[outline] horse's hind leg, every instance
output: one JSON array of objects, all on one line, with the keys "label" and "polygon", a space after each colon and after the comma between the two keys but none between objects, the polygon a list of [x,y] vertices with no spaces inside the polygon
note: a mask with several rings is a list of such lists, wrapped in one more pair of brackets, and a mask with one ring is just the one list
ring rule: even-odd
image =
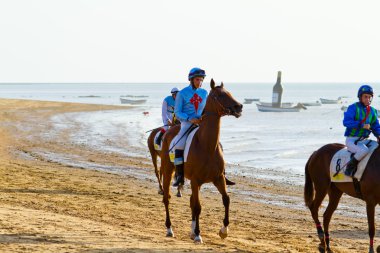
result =
[{"label": "horse's hind leg", "polygon": [[[199,195],[200,186],[194,181],[196,180],[191,180],[191,185],[192,193],[191,198],[192,202],[191,207],[192,205],[192,216],[194,221],[195,219],[195,225],[193,230],[195,235],[194,240],[195,243],[203,243],[202,239],[200,235],[199,221],[199,217],[201,212],[201,206],[200,202]],[[192,226],[193,228],[193,223]]]},{"label": "horse's hind leg", "polygon": [[217,181],[214,182],[214,184],[217,188],[220,193],[221,193],[224,207],[225,207],[225,217],[223,221],[224,226],[221,228],[219,232],[219,236],[223,239],[227,237],[228,233],[229,217],[229,211],[230,199],[227,193],[226,188],[226,183],[224,175],[220,177],[219,177]]},{"label": "horse's hind leg", "polygon": [[163,202],[165,206],[166,216],[166,220],[165,224],[167,228],[167,232],[166,236],[170,237],[174,237],[174,234],[171,227],[171,223],[169,210],[170,190],[170,185],[173,171],[171,167],[165,167],[161,166],[161,168],[166,168],[166,169],[163,173],[163,189],[164,193],[163,198]]},{"label": "horse's hind leg", "polygon": [[328,191],[329,197],[329,202],[323,216],[323,223],[325,239],[326,248],[327,252],[332,252],[330,248],[329,229],[329,225],[332,216],[337,207],[343,192],[338,189],[335,185],[336,184],[331,184],[331,186],[329,192]]},{"label": "horse's hind leg", "polygon": [[370,245],[369,249],[369,253],[374,253],[374,248],[373,243],[374,245],[375,226],[375,217],[374,219],[375,213],[375,208],[377,204],[376,202],[372,203],[374,202],[367,201],[366,203],[367,217],[369,229]]},{"label": "horse's hind leg", "polygon": [[159,184],[159,188],[158,193],[161,194],[163,193],[163,190],[161,182],[162,176],[162,172],[158,170],[157,161],[158,154],[154,147],[154,138],[155,132],[154,135],[152,133],[148,140],[148,147],[152,158],[152,162],[154,166],[156,176]]},{"label": "horse's hind leg", "polygon": [[310,211],[311,211],[312,217],[316,225],[318,236],[321,242],[319,249],[323,252],[325,247],[325,243],[324,232],[321,225],[320,220],[319,222],[318,211],[320,206],[327,193],[329,187],[329,183],[323,183],[319,185],[315,184],[315,197],[309,207]]}]

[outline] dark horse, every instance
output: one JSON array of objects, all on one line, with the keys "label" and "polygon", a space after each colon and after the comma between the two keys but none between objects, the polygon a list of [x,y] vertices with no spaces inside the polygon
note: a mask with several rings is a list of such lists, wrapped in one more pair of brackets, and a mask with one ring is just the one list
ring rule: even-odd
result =
[{"label": "dark horse", "polygon": [[[202,184],[212,182],[221,194],[225,210],[224,227],[220,230],[219,234],[221,238],[227,237],[227,227],[229,224],[229,206],[230,200],[226,190],[226,183],[224,174],[225,166],[222,149],[219,143],[220,127],[221,117],[225,115],[232,115],[236,117],[241,117],[242,105],[234,99],[230,93],[223,88],[223,83],[219,86],[215,87],[215,82],[211,80],[211,90],[206,102],[203,117],[198,130],[195,134],[191,144],[187,160],[184,166],[184,171],[185,177],[191,181],[191,187],[192,193],[190,199],[190,203],[192,214],[191,238],[196,242],[202,243],[199,226],[199,218],[201,211],[201,206],[199,196],[199,192]],[[166,211],[166,218],[167,236],[174,236],[171,226],[169,211],[170,187],[174,166],[170,161],[168,153],[170,143],[175,136],[175,132],[180,127],[173,127],[166,133],[162,147],[163,188],[164,192],[163,200]]]},{"label": "dark horse", "polygon": [[[161,127],[152,130],[147,140],[147,144],[151,155],[153,165],[154,165],[155,170],[155,174],[157,178],[159,184],[159,188],[158,192],[159,194],[163,194],[162,181],[162,169],[158,169],[157,160],[158,157],[161,157],[161,151],[155,149],[154,144],[154,139],[156,135],[161,129]],[[181,192],[182,186],[178,186],[177,191],[177,197],[182,197],[182,193]],[[173,133],[174,131],[176,135],[180,129],[178,127],[176,131],[174,128]]]},{"label": "dark horse", "polygon": [[[311,212],[314,221],[316,225],[319,238],[321,242],[319,248],[321,252],[333,252],[330,248],[329,231],[329,224],[333,213],[336,209],[343,192],[355,198],[360,198],[356,192],[352,182],[340,183],[331,182],[330,175],[330,162],[335,153],[344,147],[344,145],[335,143],[326,145],[322,147],[311,155],[305,167],[305,178],[304,199]],[[372,155],[362,176],[360,183],[362,198],[365,201],[366,205],[370,241],[369,252],[374,253],[373,242],[375,231],[375,223],[374,219],[375,213],[375,208],[380,202],[380,149],[376,149]],[[329,202],[323,216],[323,230],[318,217],[318,210],[327,193],[329,196]]]}]

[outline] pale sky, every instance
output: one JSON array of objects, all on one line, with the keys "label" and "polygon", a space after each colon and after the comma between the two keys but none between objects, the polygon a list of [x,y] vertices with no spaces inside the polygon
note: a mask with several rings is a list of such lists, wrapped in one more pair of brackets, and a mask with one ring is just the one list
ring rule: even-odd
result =
[{"label": "pale sky", "polygon": [[205,69],[209,78],[231,82],[275,82],[277,70],[283,70],[283,82],[380,82],[380,1],[326,0],[313,1],[305,0],[194,0],[190,1],[178,0],[61,0],[0,0],[0,82],[187,82],[188,71],[195,66]]}]

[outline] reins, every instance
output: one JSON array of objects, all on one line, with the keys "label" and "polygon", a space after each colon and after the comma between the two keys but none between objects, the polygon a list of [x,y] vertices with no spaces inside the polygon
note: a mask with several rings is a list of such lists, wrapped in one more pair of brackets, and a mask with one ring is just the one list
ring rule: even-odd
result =
[{"label": "reins", "polygon": [[219,110],[217,106],[214,104],[212,105],[216,108],[216,112],[210,111],[206,111],[204,112],[204,116],[216,116],[221,117],[228,114],[230,111],[231,110],[227,108],[222,104],[221,104],[215,95],[211,95],[211,97],[215,102],[216,103],[223,109]]}]

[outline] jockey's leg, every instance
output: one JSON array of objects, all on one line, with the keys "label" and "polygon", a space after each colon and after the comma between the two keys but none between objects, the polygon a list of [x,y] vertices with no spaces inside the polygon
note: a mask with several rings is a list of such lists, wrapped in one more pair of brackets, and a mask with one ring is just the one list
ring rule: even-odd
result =
[{"label": "jockey's leg", "polygon": [[346,167],[345,171],[345,175],[352,177],[353,177],[358,165],[359,161],[365,157],[368,153],[369,151],[368,147],[364,144],[363,143],[359,143],[355,144],[355,141],[359,138],[357,137],[348,137],[346,140],[346,145],[349,151],[355,154],[347,164]]},{"label": "jockey's leg", "polygon": [[175,181],[172,185],[177,187],[184,184],[184,150],[186,142],[187,136],[187,131],[191,125],[191,123],[187,122],[181,122],[181,128],[177,136],[178,140],[175,147],[175,156],[174,163],[176,170],[176,174]]},{"label": "jockey's leg", "polygon": [[184,184],[184,160],[183,156],[184,150],[178,149],[176,149],[175,152],[175,158],[174,163],[176,170],[176,176],[175,181],[173,184],[173,186],[177,187]]},{"label": "jockey's leg", "polygon": [[162,129],[161,127],[161,129],[158,136],[156,140],[156,144],[160,146],[162,138],[162,137],[166,131],[167,129],[166,130],[164,126]]}]

